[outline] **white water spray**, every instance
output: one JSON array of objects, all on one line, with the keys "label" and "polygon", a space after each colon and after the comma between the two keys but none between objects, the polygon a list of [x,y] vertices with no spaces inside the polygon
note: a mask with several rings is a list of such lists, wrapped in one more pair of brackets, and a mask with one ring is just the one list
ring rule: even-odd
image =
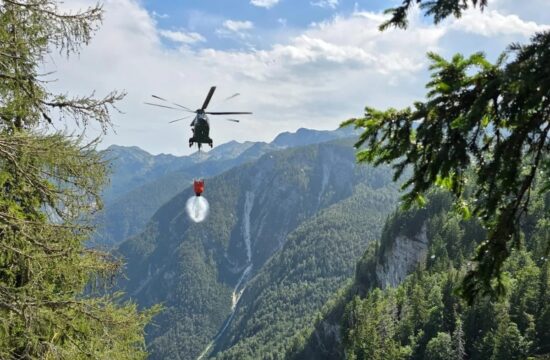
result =
[{"label": "white water spray", "polygon": [[203,221],[207,218],[209,211],[209,204],[207,200],[202,196],[193,196],[187,200],[186,206],[186,210],[188,215],[193,222],[198,223]]}]

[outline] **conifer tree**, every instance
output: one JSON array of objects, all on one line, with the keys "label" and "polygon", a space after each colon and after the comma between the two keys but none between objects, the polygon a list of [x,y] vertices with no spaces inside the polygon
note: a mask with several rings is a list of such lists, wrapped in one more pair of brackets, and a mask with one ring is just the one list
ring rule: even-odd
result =
[{"label": "conifer tree", "polygon": [[491,360],[509,359],[514,360],[527,359],[529,344],[518,329],[517,325],[509,319],[508,315],[504,313],[498,321],[498,327],[495,334],[495,341]]},{"label": "conifer tree", "polygon": [[453,353],[454,351],[453,358],[455,360],[462,360],[466,359],[465,343],[463,327],[462,326],[462,321],[458,315],[455,326],[455,329],[452,335],[453,347]]},{"label": "conifer tree", "polygon": [[424,12],[426,16],[432,16],[435,23],[437,23],[450,16],[460,17],[464,11],[471,6],[478,7],[482,10],[487,6],[487,0],[403,0],[401,5],[386,10],[386,13],[391,15],[390,19],[382,24],[380,28],[383,30],[393,26],[405,29],[408,25],[407,16],[409,11],[414,5],[418,5]]},{"label": "conifer tree", "polygon": [[100,190],[105,181],[106,166],[94,148],[98,140],[86,143],[81,135],[77,136],[54,130],[56,125],[77,125],[83,133],[90,122],[97,122],[105,132],[110,126],[109,113],[115,102],[123,97],[125,93],[113,92],[98,100],[92,96],[76,97],[50,92],[47,87],[49,78],[40,73],[46,56],[55,49],[68,57],[88,43],[101,20],[103,12],[99,5],[77,12],[62,11],[55,0],[0,0],[0,359],[132,359],[145,357],[143,328],[153,312],[139,312],[133,303],[119,304],[113,296],[96,294],[93,289],[104,283],[105,276],[112,276],[121,264],[106,253],[83,246],[92,231],[88,219],[101,205]]},{"label": "conifer tree", "polygon": [[446,333],[439,332],[436,336],[429,341],[426,348],[426,354],[425,358],[429,360],[447,360],[453,358],[453,352],[451,336]]},{"label": "conifer tree", "polygon": [[[408,191],[403,198],[405,207],[425,203],[424,195],[434,186],[444,187],[455,195],[457,209],[467,218],[473,215],[479,218],[488,232],[486,241],[480,244],[471,269],[463,281],[462,292],[470,303],[480,295],[500,296],[506,291],[502,277],[504,262],[521,243],[520,223],[528,212],[533,191],[548,192],[550,188],[550,66],[550,30],[535,35],[528,45],[512,44],[495,64],[491,64],[481,52],[468,57],[458,54],[449,60],[430,52],[432,79],[428,84],[427,102],[415,102],[414,108],[379,110],[367,106],[364,117],[343,123],[365,129],[356,145],[359,150],[357,155],[359,162],[369,162],[377,165],[385,163],[393,164],[395,180],[408,173],[404,169],[412,168],[412,175],[404,183],[403,188]],[[438,0],[434,1],[404,0],[401,6],[388,10],[393,16],[382,28],[391,26],[406,27],[407,12],[414,3],[419,3],[421,8],[437,22],[450,15],[459,16],[471,5],[487,6],[484,0]],[[471,196],[465,196],[466,182],[469,173],[475,174],[474,181],[467,185]]]}]

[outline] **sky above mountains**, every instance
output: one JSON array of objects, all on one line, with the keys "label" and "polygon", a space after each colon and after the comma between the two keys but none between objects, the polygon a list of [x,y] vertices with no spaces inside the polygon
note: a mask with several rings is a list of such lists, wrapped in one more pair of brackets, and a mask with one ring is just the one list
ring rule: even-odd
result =
[{"label": "sky above mountains", "polygon": [[[192,108],[200,107],[210,86],[219,86],[211,104],[211,111],[254,111],[254,116],[242,116],[240,125],[225,121],[223,117],[212,118],[212,136],[217,144],[233,140],[270,141],[279,133],[305,127],[319,129],[334,129],[346,118],[361,116],[365,105],[382,108],[407,106],[425,96],[424,86],[429,76],[426,52],[435,51],[448,57],[457,52],[468,54],[482,50],[493,60],[512,42],[526,42],[535,32],[550,28],[550,0],[489,0],[489,6],[483,13],[476,9],[469,11],[460,19],[449,19],[436,26],[413,9],[409,30],[378,31],[378,25],[384,20],[383,9],[399,3],[392,0],[140,0],[108,0],[104,2],[105,20],[88,47],[69,59],[52,54],[44,70],[56,71],[51,88],[60,92],[85,95],[94,91],[99,97],[114,89],[125,90],[129,94],[118,105],[121,113],[113,113],[114,129],[104,139],[103,144],[137,145],[153,153],[188,154],[187,140],[190,136],[189,120],[171,124],[167,122],[186,115],[171,110],[149,107],[142,102],[152,100],[149,95],[156,94]],[[95,2],[84,0],[72,0],[63,6],[73,9],[85,7]],[[235,93],[242,95],[226,103],[222,100]]]}]

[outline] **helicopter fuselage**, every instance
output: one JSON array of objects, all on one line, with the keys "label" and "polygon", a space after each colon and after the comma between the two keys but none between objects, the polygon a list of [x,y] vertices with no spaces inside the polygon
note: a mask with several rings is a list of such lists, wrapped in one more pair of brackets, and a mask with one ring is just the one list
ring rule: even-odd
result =
[{"label": "helicopter fuselage", "polygon": [[[200,151],[202,144],[207,144],[213,147],[213,141],[209,136],[210,128],[209,120],[207,115],[251,115],[251,112],[211,112],[206,110],[216,89],[216,86],[212,86],[209,91],[205,100],[201,108],[194,111],[187,107],[168,101],[168,100],[156,95],[152,95],[152,97],[165,103],[163,104],[144,102],[148,105],[192,113],[196,114],[190,125],[194,134],[189,139],[189,146],[191,147],[196,143]],[[182,118],[170,121],[170,123],[188,119],[191,115],[189,115]],[[240,121],[236,119],[226,119],[226,120],[238,123]],[[237,93],[226,99],[227,100],[240,95]]]},{"label": "helicopter fuselage", "polygon": [[197,110],[197,114],[193,121],[191,122],[190,126],[192,127],[193,135],[189,140],[189,147],[196,143],[200,150],[202,144],[207,144],[213,147],[213,140],[209,136],[210,127],[208,118],[203,110]]}]

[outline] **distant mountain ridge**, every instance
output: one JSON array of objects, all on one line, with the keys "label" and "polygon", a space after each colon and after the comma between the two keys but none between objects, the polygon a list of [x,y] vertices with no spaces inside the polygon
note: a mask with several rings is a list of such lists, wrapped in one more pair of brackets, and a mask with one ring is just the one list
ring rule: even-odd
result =
[{"label": "distant mountain ridge", "polygon": [[304,128],[299,128],[295,133],[285,132],[280,134],[270,143],[272,145],[283,148],[302,146],[320,143],[332,140],[336,137],[348,137],[354,135],[354,130],[351,128],[345,128],[334,131],[326,130],[312,130]]},{"label": "distant mountain ridge", "polygon": [[128,147],[112,145],[110,147],[102,151],[103,157],[108,163],[111,171],[109,184],[103,192],[104,201],[108,203],[120,196],[148,182],[150,178],[155,178],[162,174],[164,174],[172,169],[187,165],[188,159],[172,155],[163,154],[155,156],[136,146]]},{"label": "distant mountain ridge", "polygon": [[291,147],[303,146],[351,136],[354,134],[354,130],[350,128],[331,130],[317,130],[301,128],[294,133],[288,132],[279,134],[271,143],[247,141],[243,142],[231,141],[215,147],[209,151],[202,151],[199,156],[198,152],[185,156],[179,156],[168,154],[153,155],[136,146],[128,146],[112,145],[102,152],[105,158],[110,164],[112,173],[109,186],[103,191],[106,203],[113,200],[136,188],[171,172],[188,168],[201,163],[216,161],[234,160],[240,158],[254,160],[268,151],[279,150]]},{"label": "distant mountain ridge", "polygon": [[278,135],[272,143],[258,142],[247,142],[241,143],[233,141],[220,145],[207,152],[197,153],[187,156],[161,155],[152,155],[137,147],[125,147],[113,145],[103,152],[106,160],[110,161],[112,173],[109,186],[104,191],[105,209],[95,218],[99,227],[93,240],[94,244],[110,247],[115,246],[125,239],[142,231],[146,223],[159,207],[190,185],[194,177],[209,178],[237,166],[257,159],[269,152],[353,136],[354,130],[345,128],[332,131],[300,129],[295,133],[285,133]]}]

